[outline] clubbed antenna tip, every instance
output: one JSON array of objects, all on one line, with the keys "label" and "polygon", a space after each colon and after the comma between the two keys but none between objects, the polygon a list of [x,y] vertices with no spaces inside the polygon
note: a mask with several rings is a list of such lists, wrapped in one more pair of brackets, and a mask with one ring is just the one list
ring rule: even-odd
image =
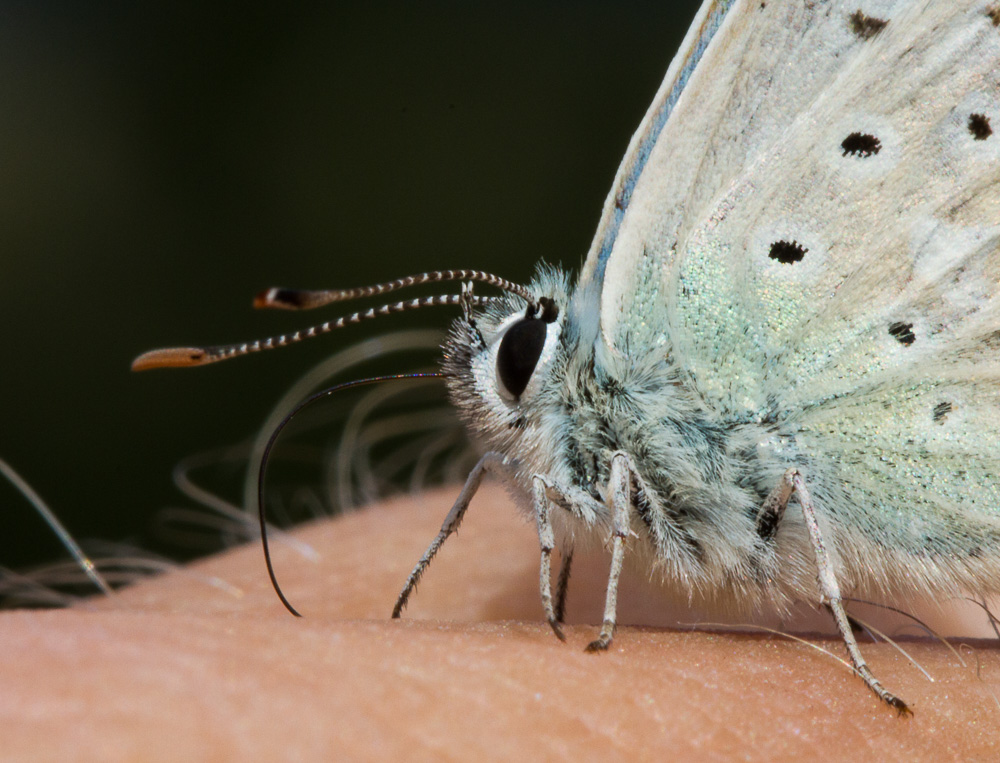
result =
[{"label": "clubbed antenna tip", "polygon": [[160,368],[175,367],[189,367],[203,364],[211,361],[206,361],[207,355],[204,349],[189,347],[175,348],[159,349],[146,352],[135,358],[131,366],[131,371],[141,371]]},{"label": "clubbed antenna tip", "polygon": [[303,310],[322,306],[332,301],[326,297],[328,292],[293,289],[277,287],[273,287],[260,292],[254,297],[253,304],[254,309],[270,309]]}]

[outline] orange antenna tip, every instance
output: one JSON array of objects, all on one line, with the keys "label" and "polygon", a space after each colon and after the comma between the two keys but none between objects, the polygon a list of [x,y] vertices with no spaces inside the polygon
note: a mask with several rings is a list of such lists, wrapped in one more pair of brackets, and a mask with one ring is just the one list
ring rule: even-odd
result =
[{"label": "orange antenna tip", "polygon": [[199,365],[209,361],[203,348],[192,348],[175,348],[159,349],[146,352],[136,358],[132,363],[131,371],[142,371],[151,369],[171,367],[187,367]]}]

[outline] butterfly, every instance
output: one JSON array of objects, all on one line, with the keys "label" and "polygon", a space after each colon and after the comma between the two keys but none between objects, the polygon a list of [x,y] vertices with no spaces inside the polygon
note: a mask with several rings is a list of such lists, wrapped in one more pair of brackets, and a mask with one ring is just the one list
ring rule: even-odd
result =
[{"label": "butterfly", "polygon": [[[527,498],[537,525],[541,551],[540,593],[546,618],[559,638],[574,543],[589,535],[611,543],[611,560],[601,632],[587,649],[605,651],[615,635],[618,580],[626,553],[640,557],[692,601],[784,610],[798,599],[818,603],[831,612],[856,672],[880,699],[904,713],[909,706],[876,679],[858,648],[844,604],[846,595],[882,599],[1000,593],[1000,135],[1000,4],[980,0],[706,0],[625,154],[579,277],[543,264],[527,286],[473,270],[435,272],[363,289],[318,292],[275,288],[258,296],[258,306],[302,309],[395,291],[418,283],[460,281],[462,293],[395,303],[293,334],[241,345],[155,350],[136,359],[134,368],[197,365],[297,341],[379,314],[442,303],[462,307],[443,348],[443,373],[452,401],[484,452],[436,537],[406,582],[392,615],[399,616],[428,563],[460,523],[483,477],[494,474]],[[550,557],[558,545],[564,562],[553,593]],[[474,293],[484,285],[501,289],[499,298]]]}]

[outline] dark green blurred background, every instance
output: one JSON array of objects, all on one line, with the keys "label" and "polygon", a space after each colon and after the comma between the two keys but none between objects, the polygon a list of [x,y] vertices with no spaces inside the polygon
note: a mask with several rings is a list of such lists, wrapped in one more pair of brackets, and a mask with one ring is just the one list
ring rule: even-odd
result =
[{"label": "dark green blurred background", "polygon": [[[355,6],[295,7],[182,3],[0,3],[0,317],[5,349],[0,377],[0,454],[38,490],[77,537],[132,541],[157,549],[151,517],[164,506],[185,504],[170,480],[171,468],[184,456],[250,436],[290,383],[324,356],[366,334],[358,330],[288,350],[201,369],[129,374],[129,362],[140,351],[159,346],[244,340],[310,324],[316,316],[253,312],[249,298],[267,285],[314,287],[352,286],[435,268],[475,267],[526,280],[541,257],[577,269],[589,244],[618,163],[696,9],[697,2],[534,2],[517,3],[367,2]],[[18,567],[65,556],[53,536],[23,499],[5,483],[0,485],[0,566]],[[422,317],[427,325],[444,326],[453,313],[443,309]],[[413,325],[414,319],[395,317],[373,331]]]}]

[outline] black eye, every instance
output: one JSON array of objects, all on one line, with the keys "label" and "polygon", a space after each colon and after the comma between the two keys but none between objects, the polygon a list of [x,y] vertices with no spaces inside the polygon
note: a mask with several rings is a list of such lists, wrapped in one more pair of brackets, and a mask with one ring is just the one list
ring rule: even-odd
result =
[{"label": "black eye", "polygon": [[529,318],[525,317],[511,325],[501,341],[497,353],[496,368],[498,377],[505,390],[515,398],[519,397],[525,389],[538,362],[545,344],[547,325],[546,321],[540,318]]}]

